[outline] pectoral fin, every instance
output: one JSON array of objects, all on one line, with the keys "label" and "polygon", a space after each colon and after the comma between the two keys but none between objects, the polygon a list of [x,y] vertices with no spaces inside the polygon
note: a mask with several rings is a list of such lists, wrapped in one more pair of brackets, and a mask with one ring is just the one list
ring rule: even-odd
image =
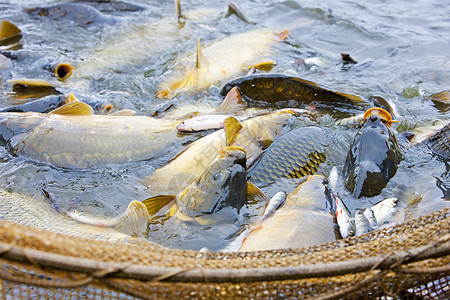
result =
[{"label": "pectoral fin", "polygon": [[232,117],[229,117],[225,119],[224,124],[224,128],[226,140],[226,146],[231,146],[235,141],[239,132],[243,126],[236,118]]},{"label": "pectoral fin", "polygon": [[208,68],[209,66],[209,62],[205,56],[203,55],[200,42],[200,39],[198,39],[197,46],[197,55],[196,66],[198,69],[203,68]]},{"label": "pectoral fin", "polygon": [[147,237],[149,216],[146,206],[142,202],[138,201],[132,201],[127,208],[124,213],[114,219],[113,223],[116,224],[112,227],[119,231],[130,235],[134,237],[139,237],[143,238]]},{"label": "pectoral fin", "polygon": [[272,69],[276,64],[277,63],[273,60],[268,60],[266,61],[260,62],[253,65],[249,67],[249,69],[254,68],[261,71],[268,72],[272,70]]},{"label": "pectoral fin", "polygon": [[270,198],[255,185],[250,182],[247,182],[247,203],[252,204],[253,204],[261,202],[266,202],[266,203],[270,201]]},{"label": "pectoral fin", "polygon": [[93,115],[94,113],[92,107],[87,104],[83,102],[74,102],[66,104],[50,112],[49,114],[70,115]]},{"label": "pectoral fin", "polygon": [[145,206],[147,209],[149,215],[151,216],[157,213],[160,209],[168,204],[174,200],[176,196],[174,195],[157,195],[159,196],[152,197],[142,201],[142,202]]},{"label": "pectoral fin", "polygon": [[54,87],[52,84],[47,81],[40,79],[19,78],[18,78],[14,78],[16,79],[11,79],[6,82],[26,86],[33,86],[40,87],[38,86],[45,87]]}]

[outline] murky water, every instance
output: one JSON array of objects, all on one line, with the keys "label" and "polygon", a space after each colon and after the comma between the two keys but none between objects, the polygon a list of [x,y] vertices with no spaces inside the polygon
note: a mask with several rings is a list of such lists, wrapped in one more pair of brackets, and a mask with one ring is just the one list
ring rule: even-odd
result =
[{"label": "murky water", "polygon": [[[291,33],[287,39],[274,47],[273,58],[277,63],[272,71],[301,77],[328,87],[333,90],[358,95],[365,99],[375,95],[392,100],[398,109],[400,123],[394,124],[403,153],[403,159],[396,174],[379,197],[356,199],[347,193],[341,179],[338,185],[338,191],[351,209],[365,206],[391,196],[400,198],[402,210],[397,221],[426,214],[449,205],[436,181],[448,178],[449,168],[430,154],[424,147],[415,148],[400,137],[403,132],[424,129],[439,121],[449,121],[449,113],[436,108],[427,96],[450,88],[450,36],[450,2],[433,0],[387,2],[383,1],[289,1],[242,1],[239,6],[255,24],[245,23],[234,15],[226,17],[228,1],[182,1],[183,13],[188,17],[183,27],[177,24],[172,1],[133,1],[147,9],[135,12],[113,12],[115,24],[80,26],[66,20],[51,20],[24,12],[23,9],[56,3],[52,1],[19,1],[0,2],[0,19],[7,19],[17,25],[23,32],[23,48],[14,52],[13,69],[0,73],[0,107],[19,103],[6,79],[18,77],[40,78],[50,81],[63,93],[73,92],[79,99],[109,103],[120,109],[125,108],[136,110],[140,115],[150,115],[168,101],[154,98],[157,86],[173,59],[195,49],[198,37],[205,44],[219,38],[257,28],[289,28]],[[164,157],[137,163],[84,170],[63,170],[13,156],[0,146],[0,186],[5,189],[36,196],[43,187],[53,195],[61,212],[73,209],[101,216],[114,216],[123,211],[131,200],[144,200],[152,190],[140,181],[151,174],[185,146],[181,144]],[[179,94],[174,107],[165,116],[188,114],[194,108],[203,112],[213,111],[221,102],[220,90],[225,81],[198,92]],[[82,70],[63,82],[58,82],[49,70],[50,66],[61,61],[69,62]],[[357,129],[333,128],[342,150],[342,157],[337,163],[339,172]],[[174,247],[201,248],[196,241],[203,232],[186,234],[182,239],[174,233],[167,244]],[[321,57],[321,65],[298,66],[296,60]],[[340,53],[349,53],[358,63],[349,67],[342,64]],[[165,241],[163,233],[151,230],[155,241]],[[117,47],[105,54],[103,49],[114,43]],[[106,55],[101,61],[96,58]],[[183,244],[184,238],[190,242]]]}]

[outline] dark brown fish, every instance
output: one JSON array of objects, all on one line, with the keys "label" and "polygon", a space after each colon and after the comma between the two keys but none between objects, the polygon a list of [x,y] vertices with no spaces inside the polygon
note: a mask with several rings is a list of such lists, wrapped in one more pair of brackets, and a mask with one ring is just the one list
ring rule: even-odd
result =
[{"label": "dark brown fish", "polygon": [[317,105],[330,106],[358,107],[370,105],[369,103],[357,96],[333,91],[320,86],[313,82],[296,77],[270,73],[268,74],[257,74],[240,77],[229,82],[222,88],[221,95],[225,96],[236,85],[243,99],[250,107],[261,107],[274,106],[278,108],[287,107],[300,107],[305,104],[312,103]]},{"label": "dark brown fish", "polygon": [[347,156],[343,171],[345,179],[346,188],[356,197],[372,197],[378,195],[387,184],[390,179],[394,176],[401,160],[401,153],[394,133],[390,128],[390,124],[393,122],[389,113],[381,108],[372,108],[365,113],[364,118],[364,124],[357,133],[350,150]]},{"label": "dark brown fish", "polygon": [[447,124],[447,125],[442,128],[436,133],[430,137],[426,139],[423,143],[425,143],[430,149],[433,153],[437,155],[443,159],[447,161],[450,160],[450,123]]},{"label": "dark brown fish", "polygon": [[112,25],[116,23],[116,19],[99,11],[91,6],[79,3],[60,3],[49,6],[43,7],[39,7],[27,9],[25,11],[39,16],[48,18],[52,20],[62,20],[71,22],[75,23],[80,26],[85,26],[93,24],[107,24]]}]

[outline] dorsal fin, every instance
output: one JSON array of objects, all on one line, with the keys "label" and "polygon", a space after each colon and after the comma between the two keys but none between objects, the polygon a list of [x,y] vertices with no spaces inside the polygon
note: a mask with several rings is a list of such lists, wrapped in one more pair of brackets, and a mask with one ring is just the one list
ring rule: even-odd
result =
[{"label": "dorsal fin", "polygon": [[246,104],[242,99],[241,93],[239,91],[237,86],[235,86],[228,92],[225,98],[220,105],[216,111],[219,112],[233,113],[240,110],[245,107],[246,107]]},{"label": "dorsal fin", "polygon": [[237,137],[237,135],[243,126],[236,118],[232,117],[229,117],[225,119],[224,124],[224,128],[226,140],[226,146],[231,146],[235,141]]},{"label": "dorsal fin", "polygon": [[51,87],[55,87],[51,83],[47,81],[42,79],[22,78],[17,78],[13,79],[7,80],[7,82],[20,85],[28,86],[32,86]]},{"label": "dorsal fin", "polygon": [[21,31],[17,26],[10,22],[6,20],[2,20],[1,24],[0,25],[0,39],[5,39],[16,35],[21,33]]},{"label": "dorsal fin", "polygon": [[66,104],[75,102],[79,102],[79,101],[73,93],[72,92],[70,93],[65,95],[65,102]]},{"label": "dorsal fin", "polygon": [[149,215],[151,216],[155,214],[163,207],[170,203],[174,200],[176,196],[174,195],[159,195],[157,196],[151,197],[142,201],[142,202],[146,207]]},{"label": "dorsal fin", "polygon": [[197,54],[196,67],[199,68],[207,68],[209,65],[209,63],[206,57],[203,55],[200,42],[200,38],[199,37],[197,44]]},{"label": "dorsal fin", "polygon": [[93,115],[94,113],[92,107],[85,103],[81,102],[73,102],[64,105],[50,112],[49,114],[70,115]]},{"label": "dorsal fin", "polygon": [[180,0],[174,0],[175,8],[177,16],[178,19],[182,18],[181,5]]},{"label": "dorsal fin", "polygon": [[269,203],[270,199],[270,198],[255,185],[251,182],[247,182],[247,203],[251,204],[255,204],[261,202]]}]

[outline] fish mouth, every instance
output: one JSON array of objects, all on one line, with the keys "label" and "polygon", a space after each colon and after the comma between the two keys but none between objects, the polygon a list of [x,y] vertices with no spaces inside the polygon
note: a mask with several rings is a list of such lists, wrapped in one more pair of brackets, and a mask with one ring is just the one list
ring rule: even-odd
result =
[{"label": "fish mouth", "polygon": [[368,109],[364,114],[364,121],[362,122],[365,122],[367,118],[368,118],[371,116],[377,116],[384,120],[389,127],[391,126],[391,124],[395,122],[400,122],[397,120],[392,120],[392,118],[391,114],[387,111],[383,109],[378,107],[373,107],[375,108]]}]

